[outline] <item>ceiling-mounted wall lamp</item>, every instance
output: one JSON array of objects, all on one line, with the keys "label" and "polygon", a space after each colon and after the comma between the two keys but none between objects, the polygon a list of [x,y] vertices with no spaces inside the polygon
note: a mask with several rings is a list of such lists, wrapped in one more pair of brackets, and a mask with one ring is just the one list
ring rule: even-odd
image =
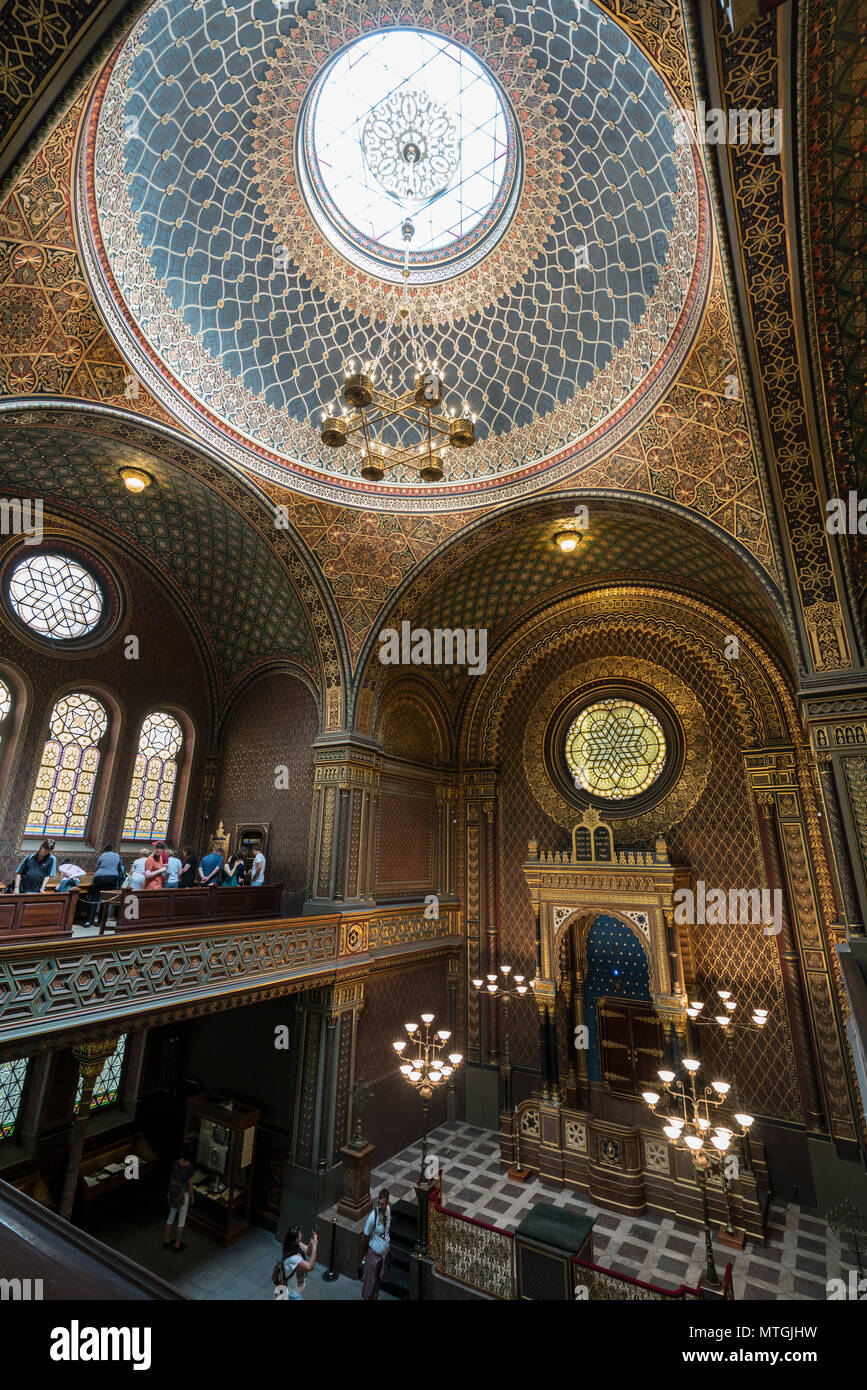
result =
[{"label": "ceiling-mounted wall lamp", "polygon": [[154,480],[150,474],[140,468],[126,467],[118,470],[120,476],[128,490],[135,494],[140,493],[147,489]]},{"label": "ceiling-mounted wall lamp", "polygon": [[571,553],[576,549],[583,539],[582,535],[578,532],[570,530],[565,530],[556,534],[554,538],[555,543],[563,553]]}]

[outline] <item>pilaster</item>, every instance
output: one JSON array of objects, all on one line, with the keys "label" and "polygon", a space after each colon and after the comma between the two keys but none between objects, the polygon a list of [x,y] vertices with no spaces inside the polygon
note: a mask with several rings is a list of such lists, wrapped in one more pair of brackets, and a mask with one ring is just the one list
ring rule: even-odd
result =
[{"label": "pilaster", "polygon": [[378,750],[369,742],[350,739],[336,740],[332,737],[314,748],[314,786],[311,819],[307,893],[303,911],[308,914],[372,905],[381,771],[381,759]]},{"label": "pilaster", "polygon": [[[744,754],[748,781],[766,824],[764,845],[777,845],[778,869],[770,865],[772,877],[778,873],[782,883],[784,907],[783,928],[777,938],[790,1008],[790,1024],[796,1031],[799,1025],[798,974],[803,982],[804,1013],[815,1047],[824,1096],[824,1109],[833,1138],[844,1145],[857,1142],[858,1134],[847,1063],[848,1048],[841,1030],[839,985],[834,976],[830,953],[843,929],[836,921],[836,906],[817,805],[806,761],[797,748],[777,746],[769,749],[751,750]],[[815,1102],[809,1094],[805,1097],[809,1121],[816,1123]],[[802,1066],[802,1089],[809,1091],[809,1066]],[[785,934],[785,920],[788,915],[795,930],[790,940]],[[797,951],[797,973],[793,957]]]}]

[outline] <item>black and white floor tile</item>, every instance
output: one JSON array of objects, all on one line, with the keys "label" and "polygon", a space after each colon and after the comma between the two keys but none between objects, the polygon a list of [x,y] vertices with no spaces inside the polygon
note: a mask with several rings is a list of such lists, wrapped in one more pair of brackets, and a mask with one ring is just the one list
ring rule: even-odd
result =
[{"label": "black and white floor tile", "polygon": [[[444,1204],[452,1210],[506,1229],[514,1229],[535,1203],[545,1202],[579,1209],[595,1217],[594,1248],[597,1265],[666,1288],[697,1285],[706,1267],[703,1231],[651,1212],[639,1219],[599,1208],[568,1189],[535,1178],[523,1184],[510,1183],[500,1162],[496,1135],[460,1122],[448,1122],[429,1135],[428,1151],[443,1173]],[[821,1218],[793,1204],[776,1203],[771,1207],[766,1248],[750,1243],[740,1252],[715,1243],[714,1252],[719,1273],[732,1263],[736,1298],[750,1300],[827,1300],[827,1281],[838,1277],[847,1281],[855,1260]],[[370,1180],[373,1192],[387,1186],[393,1198],[414,1201],[413,1182],[418,1178],[421,1144],[415,1144],[375,1169]]]}]

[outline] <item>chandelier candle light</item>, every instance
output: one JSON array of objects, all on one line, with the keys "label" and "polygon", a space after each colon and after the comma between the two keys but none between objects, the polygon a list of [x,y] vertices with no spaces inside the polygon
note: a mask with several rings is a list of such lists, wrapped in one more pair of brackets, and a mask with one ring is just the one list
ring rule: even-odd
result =
[{"label": "chandelier candle light", "polygon": [[686,1058],[681,1061],[689,1082],[677,1080],[673,1071],[663,1069],[658,1072],[668,1104],[668,1113],[658,1111],[661,1095],[651,1091],[643,1092],[643,1098],[652,1112],[665,1120],[663,1131],[673,1149],[689,1155],[701,1196],[706,1252],[705,1282],[718,1287],[720,1283],[714,1260],[707,1195],[707,1180],[710,1170],[719,1171],[728,1218],[718,1237],[725,1243],[740,1247],[742,1243],[733,1225],[731,1203],[724,1163],[734,1138],[748,1141],[749,1130],[754,1121],[752,1116],[739,1113],[733,1117],[739,1128],[735,1131],[723,1124],[713,1125],[711,1119],[713,1112],[729,1102],[730,1083],[719,1080],[699,1091],[696,1080],[700,1064],[697,1060]]},{"label": "chandelier candle light", "polygon": [[[717,995],[720,1001],[720,1012],[715,1015],[704,1015],[704,1002],[692,1000],[686,1010],[690,1022],[699,1027],[715,1027],[721,1029],[725,1037],[729,1058],[729,1070],[732,1080],[729,1095],[729,1104],[732,1109],[738,1105],[734,1067],[734,1044],[736,1031],[760,1032],[768,1022],[769,1011],[765,1008],[754,1008],[750,1021],[735,1019],[735,1012],[738,1006],[731,992],[727,990],[718,990]],[[744,1168],[747,1173],[752,1171],[749,1138],[743,1144]]]},{"label": "chandelier candle light", "polygon": [[[353,441],[361,456],[361,475],[367,482],[381,481],[389,469],[416,470],[422,482],[437,483],[443,479],[445,449],[466,450],[475,443],[476,418],[465,399],[461,412],[443,407],[444,378],[437,351],[426,341],[409,296],[410,244],[416,232],[411,216],[434,203],[449,186],[460,165],[460,141],[454,120],[428,93],[406,88],[391,94],[370,113],[361,141],[367,167],[388,198],[401,208],[404,218],[401,227],[404,249],[401,296],[379,342],[367,358],[350,358],[345,364],[345,381],[333,404],[322,411],[319,433],[322,444],[336,450]],[[411,389],[401,390],[407,354],[414,369]]]},{"label": "chandelier candle light", "polygon": [[484,978],[473,979],[472,983],[479,995],[486,995],[503,1001],[503,1057],[500,1068],[503,1081],[503,1112],[509,1115],[512,1133],[514,1163],[508,1172],[509,1179],[523,1183],[530,1175],[530,1170],[521,1166],[519,1147],[519,1128],[516,1109],[512,1105],[510,1041],[509,1026],[509,1005],[512,1000],[526,996],[530,990],[524,975],[512,974],[512,965],[504,964],[500,966],[502,981],[496,973],[490,973]]},{"label": "chandelier candle light", "polygon": [[[455,1052],[448,1054],[447,1060],[442,1055],[452,1032],[448,1030],[439,1030],[432,1034],[433,1013],[421,1014],[424,1031],[415,1022],[404,1024],[408,1037],[393,1042],[394,1049],[401,1059],[400,1072],[419,1094],[422,1103],[423,1117],[423,1133],[419,1186],[428,1182],[427,1163],[427,1139],[430,1102],[436,1088],[450,1077],[463,1060],[462,1054]],[[409,1043],[415,1050],[415,1056],[404,1061],[404,1054]]]},{"label": "chandelier candle light", "polygon": [[[422,482],[437,483],[443,480],[445,449],[463,450],[475,444],[476,417],[465,400],[459,415],[454,405],[446,412],[443,406],[444,376],[435,350],[424,342],[422,329],[415,316],[408,293],[409,247],[415,228],[408,218],[402,228],[405,245],[402,296],[377,347],[367,359],[350,358],[345,365],[345,381],[333,404],[323,409],[319,429],[321,443],[334,450],[353,442],[361,457],[361,476],[367,481],[382,481],[386,472],[400,467],[417,471]],[[407,354],[414,366],[412,388],[402,391],[399,384],[406,367],[399,362],[401,350]]]}]

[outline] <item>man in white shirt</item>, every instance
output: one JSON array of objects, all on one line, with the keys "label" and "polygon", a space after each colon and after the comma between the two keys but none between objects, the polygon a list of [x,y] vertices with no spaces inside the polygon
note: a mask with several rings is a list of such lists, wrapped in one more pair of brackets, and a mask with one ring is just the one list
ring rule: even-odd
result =
[{"label": "man in white shirt", "polygon": [[134,861],[131,866],[125,886],[134,891],[143,891],[145,887],[145,867],[148,856],[142,856]]},{"label": "man in white shirt", "polygon": [[266,863],[265,857],[260,849],[255,855],[252,863],[251,870],[250,886],[262,886],[264,883]]},{"label": "man in white shirt", "polygon": [[379,1194],[376,1205],[370,1213],[364,1227],[362,1244],[363,1258],[362,1298],[366,1301],[377,1301],[381,1283],[387,1276],[388,1257],[390,1244],[390,1221],[391,1217],[388,1190],[382,1189]]}]

